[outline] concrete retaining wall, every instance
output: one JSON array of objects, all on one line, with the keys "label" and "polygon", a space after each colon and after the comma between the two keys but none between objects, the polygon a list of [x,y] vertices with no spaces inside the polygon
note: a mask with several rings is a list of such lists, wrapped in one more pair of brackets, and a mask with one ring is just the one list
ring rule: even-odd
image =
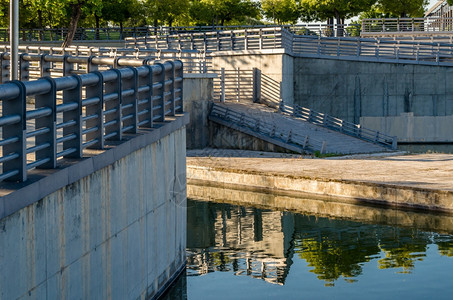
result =
[{"label": "concrete retaining wall", "polygon": [[321,59],[297,57],[294,61],[294,96],[296,104],[349,121],[358,123],[361,117],[377,117],[398,116],[402,113],[412,112],[415,116],[448,116],[453,115],[453,86],[449,83],[453,81],[453,68],[440,66],[373,62],[333,59]]},{"label": "concrete retaining wall", "polygon": [[294,72],[293,68],[294,64],[293,62],[294,58],[286,53],[284,49],[272,49],[274,50],[242,51],[222,51],[211,53],[212,59],[212,67],[217,70],[224,68],[230,70],[238,68],[246,70],[251,70],[254,68],[258,68],[261,72],[263,74],[269,77],[281,85],[281,97],[287,105],[293,105],[294,101],[294,81],[293,76]]},{"label": "concrete retaining wall", "polygon": [[182,269],[185,263],[186,227],[186,214],[185,125],[188,120],[187,114],[155,130],[135,137],[111,149],[61,170],[57,170],[43,179],[44,183],[35,182],[30,184],[35,192],[30,198],[36,197],[47,188],[47,195],[12,213],[11,203],[25,202],[21,189],[0,198],[5,217],[0,220],[0,299],[32,298],[45,299],[83,298],[88,299],[136,299],[156,296],[172,276]]},{"label": "concrete retaining wall", "polygon": [[416,208],[425,210],[453,212],[453,193],[446,191],[407,187],[395,185],[345,180],[333,180],[316,178],[316,174],[312,177],[282,175],[270,173],[257,173],[252,171],[248,172],[241,170],[205,167],[193,165],[188,165],[187,169],[188,183],[196,183],[215,184],[219,186],[225,186],[248,187],[258,189],[262,189],[269,192],[276,192],[280,191],[329,197],[330,199],[334,198],[337,201],[343,201],[356,204],[365,203],[369,203],[392,207]]},{"label": "concrete retaining wall", "polygon": [[449,116],[421,116],[417,117],[412,114],[414,113],[404,113],[400,116],[390,117],[362,117],[360,120],[360,124],[365,127],[368,128],[383,132],[392,136],[397,136],[399,142],[422,142],[426,143],[453,142],[453,115]]}]

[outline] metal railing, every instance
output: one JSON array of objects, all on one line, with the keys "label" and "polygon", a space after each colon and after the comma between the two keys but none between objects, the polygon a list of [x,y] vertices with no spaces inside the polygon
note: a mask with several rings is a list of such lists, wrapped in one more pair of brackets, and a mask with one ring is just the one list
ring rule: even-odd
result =
[{"label": "metal railing", "polygon": [[[111,41],[118,41],[130,38],[160,35],[168,35],[191,32],[202,32],[225,31],[251,29],[262,29],[278,27],[300,34],[329,36],[333,36],[339,33],[346,36],[356,35],[360,34],[360,24],[351,24],[347,25],[343,24],[330,24],[320,23],[318,24],[277,25],[243,25],[221,26],[192,26],[170,27],[165,26],[157,27],[148,26],[142,27],[123,27],[123,30],[119,27],[87,28],[77,28],[74,38],[75,41],[100,41],[104,40]],[[21,29],[19,33],[21,41],[39,41],[43,42],[48,41],[63,41],[68,33],[68,28],[45,28],[41,29]],[[0,41],[9,42],[9,29],[4,28],[0,30]]]},{"label": "metal railing", "polygon": [[437,43],[414,41],[406,41],[390,39],[356,38],[325,38],[305,36],[294,36],[293,53],[297,55],[315,57],[341,57],[358,58],[373,61],[404,62],[420,64],[449,65],[453,65],[453,44],[445,43]]},{"label": "metal railing", "polygon": [[[202,52],[195,50],[153,49],[104,48],[82,47],[70,47],[66,48],[56,47],[21,46],[19,49],[21,53],[19,59],[19,63],[20,67],[19,74],[21,80],[28,80],[45,76],[61,76],[73,74],[80,74],[96,70],[100,70],[122,66],[139,66],[145,64],[152,64],[153,61],[158,60],[162,61],[169,60],[179,60],[184,63],[184,73],[206,73],[212,61]],[[0,76],[1,80],[8,79],[9,73],[9,53],[7,53],[9,46],[0,46],[0,53],[2,50],[5,52],[0,54],[0,63],[1,67]]]},{"label": "metal railing", "polygon": [[274,123],[265,122],[260,118],[255,118],[245,114],[237,112],[226,107],[213,103],[210,115],[211,120],[214,117],[233,124],[244,130],[251,131],[257,134],[265,136],[272,139],[275,139],[285,144],[291,145],[303,151],[312,152],[318,151],[322,154],[326,153],[327,149],[327,143],[313,138],[306,135],[301,135],[291,129],[287,131],[282,130],[281,128]]},{"label": "metal railing", "polygon": [[373,35],[377,33],[381,33],[385,34],[394,33],[406,34],[423,33],[452,32],[453,34],[453,18],[449,17],[430,16],[426,18],[393,18],[371,19],[362,19],[361,34],[364,35]]},{"label": "metal railing", "polygon": [[[182,93],[183,64],[179,61],[152,64],[135,68],[131,67],[56,78],[48,77],[33,81],[13,81],[0,85],[0,100],[2,104],[2,112],[0,117],[1,137],[0,141],[1,153],[0,161],[1,167],[0,180],[23,181],[27,180],[27,171],[34,168],[56,168],[60,158],[82,158],[84,148],[103,149],[107,140],[122,140],[124,135],[137,133],[139,127],[151,128],[158,122],[165,122],[167,117],[183,112]],[[33,105],[27,105],[27,98],[33,98]]]},{"label": "metal railing", "polygon": [[280,108],[282,112],[316,125],[320,126],[367,141],[395,150],[397,149],[397,137],[385,135],[377,131],[365,128],[353,123],[336,118],[326,114],[321,113],[296,105],[293,108],[282,104]]},{"label": "metal railing", "polygon": [[205,52],[244,50],[258,50],[267,49],[286,48],[291,46],[290,42],[292,33],[281,27],[263,27],[265,28],[253,29],[202,32],[188,32],[163,35],[145,36],[137,38],[126,38],[126,47],[144,48],[149,47],[159,49],[180,49],[201,50]]}]

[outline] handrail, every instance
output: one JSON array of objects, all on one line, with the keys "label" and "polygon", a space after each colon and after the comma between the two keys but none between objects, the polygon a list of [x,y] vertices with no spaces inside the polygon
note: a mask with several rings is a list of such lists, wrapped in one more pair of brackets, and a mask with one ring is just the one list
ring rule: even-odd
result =
[{"label": "handrail", "polygon": [[[57,78],[47,77],[32,81],[13,81],[0,85],[0,100],[3,107],[0,118],[1,135],[0,142],[1,150],[0,159],[1,169],[0,180],[23,181],[27,180],[27,171],[33,168],[56,168],[60,158],[82,158],[84,148],[103,149],[107,140],[122,140],[125,134],[135,134],[140,127],[152,128],[158,123],[165,122],[169,116],[174,116],[183,112],[182,80],[183,65],[181,61],[168,61],[164,63],[123,68]],[[33,105],[27,104],[27,99],[33,98]],[[57,98],[57,94],[62,96]]]},{"label": "handrail", "polygon": [[429,16],[425,18],[366,18],[362,20],[361,33],[362,35],[381,33],[423,33],[446,32],[451,32],[453,28],[453,17],[435,16]]},{"label": "handrail", "polygon": [[301,135],[291,129],[287,131],[283,130],[278,126],[264,121],[260,118],[255,118],[245,114],[232,110],[227,107],[212,103],[212,107],[210,113],[210,117],[214,117],[234,124],[240,127],[267,137],[278,140],[283,143],[297,147],[304,151],[311,152],[320,151],[321,155],[327,152],[327,143],[306,135]]},{"label": "handrail", "polygon": [[329,115],[296,105],[292,107],[287,106],[282,103],[280,107],[280,111],[315,125],[321,126],[351,136],[380,145],[395,150],[397,149],[397,137],[383,134],[377,131],[362,127],[361,125],[356,124],[333,117]]}]

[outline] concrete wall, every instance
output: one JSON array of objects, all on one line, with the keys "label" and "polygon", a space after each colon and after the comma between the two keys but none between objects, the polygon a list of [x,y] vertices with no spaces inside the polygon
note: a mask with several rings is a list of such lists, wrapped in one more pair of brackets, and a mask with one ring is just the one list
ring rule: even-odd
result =
[{"label": "concrete wall", "polygon": [[275,49],[273,50],[241,51],[223,51],[211,53],[212,59],[212,67],[217,70],[223,68],[229,70],[238,68],[246,70],[251,70],[254,68],[261,70],[262,74],[267,76],[274,80],[282,85],[281,96],[285,103],[292,105],[294,100],[293,67],[294,66],[293,57],[285,53],[284,49]]},{"label": "concrete wall", "polygon": [[453,122],[453,115],[447,116],[416,116],[412,113],[404,113],[400,116],[388,117],[361,117],[360,124],[365,127],[384,132],[392,136],[397,136],[399,142],[422,142],[426,143],[435,142],[449,142],[453,141],[453,132],[452,128]]},{"label": "concrete wall", "polygon": [[183,88],[184,92],[184,110],[190,113],[190,122],[187,126],[187,149],[201,149],[207,147],[209,144],[209,129],[208,125],[209,105],[209,101],[213,101],[213,79],[218,75],[214,74],[194,74],[190,73],[188,74],[184,74]]},{"label": "concrete wall", "polygon": [[304,58],[299,57],[294,59],[294,77],[295,103],[339,118],[358,123],[361,117],[371,117],[398,116],[402,113],[413,112],[415,116],[448,116],[453,114],[453,86],[449,83],[453,81],[453,68],[438,66],[355,61],[348,60]]},{"label": "concrete wall", "polygon": [[[185,124],[188,118],[184,116],[182,121],[173,121],[160,128],[131,139],[112,149],[49,175],[47,186],[39,185],[39,181],[31,184],[36,195],[46,188],[50,194],[11,214],[5,211],[13,201],[23,202],[20,192],[0,198],[4,214],[10,214],[0,220],[0,299],[34,298],[39,299],[134,299],[154,296],[185,263],[186,227],[186,215]],[[53,182],[61,183],[61,178],[69,183],[52,192]],[[72,180],[86,170],[93,171],[77,180]]]}]

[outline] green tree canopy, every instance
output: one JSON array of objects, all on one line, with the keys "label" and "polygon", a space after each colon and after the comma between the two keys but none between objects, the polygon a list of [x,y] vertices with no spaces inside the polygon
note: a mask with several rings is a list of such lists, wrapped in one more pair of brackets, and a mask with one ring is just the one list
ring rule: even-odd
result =
[{"label": "green tree canopy", "polygon": [[280,24],[287,23],[291,23],[293,24],[297,22],[301,14],[300,6],[299,1],[293,0],[262,0],[262,9],[264,14],[268,19],[272,19],[276,23]]},{"label": "green tree canopy", "polygon": [[[423,17],[425,9],[425,7],[429,4],[429,0],[378,0],[378,5],[383,13],[388,13],[396,15],[400,17]],[[448,0],[452,2],[452,0]]]}]

